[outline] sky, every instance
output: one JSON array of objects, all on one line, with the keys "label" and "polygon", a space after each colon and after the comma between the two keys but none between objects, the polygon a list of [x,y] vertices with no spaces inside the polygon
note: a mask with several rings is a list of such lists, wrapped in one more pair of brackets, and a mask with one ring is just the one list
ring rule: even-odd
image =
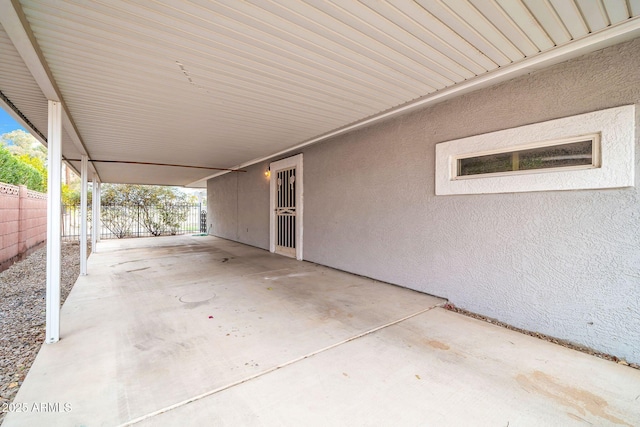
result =
[{"label": "sky", "polygon": [[26,130],[16,122],[4,109],[0,108],[0,135],[17,129]]}]

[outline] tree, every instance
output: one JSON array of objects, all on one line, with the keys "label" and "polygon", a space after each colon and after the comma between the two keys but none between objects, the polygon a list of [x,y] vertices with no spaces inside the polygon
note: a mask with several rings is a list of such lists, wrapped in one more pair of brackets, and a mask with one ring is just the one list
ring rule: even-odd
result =
[{"label": "tree", "polygon": [[130,213],[131,210],[127,207],[122,205],[108,205],[101,207],[101,214],[100,216],[102,224],[104,224],[106,228],[110,230],[112,234],[119,238],[123,238],[129,235],[134,221],[134,217]]},{"label": "tree", "polygon": [[1,168],[0,173],[0,181],[16,185],[26,185],[29,189],[42,192],[47,192],[47,184],[46,149],[30,134],[22,130],[15,130],[10,132],[0,135],[0,164]]},{"label": "tree", "polygon": [[111,205],[118,204],[139,206],[140,204],[153,205],[183,203],[189,203],[193,202],[193,197],[175,188],[171,187],[144,185],[120,184],[104,184],[101,196],[101,201],[102,205]]},{"label": "tree", "polygon": [[133,223],[134,219],[131,214],[135,208],[142,226],[155,237],[165,233],[176,234],[182,222],[187,218],[188,210],[186,203],[193,202],[193,197],[174,188],[157,186],[119,184],[106,184],[102,193],[101,202],[103,209],[103,222],[116,236],[123,237],[129,233],[129,228]]},{"label": "tree", "polygon": [[46,178],[34,167],[30,164],[26,163],[10,153],[8,149],[0,145],[0,182],[16,185],[25,185],[32,190],[42,192],[46,192]]},{"label": "tree", "polygon": [[35,158],[41,160],[43,166],[46,164],[47,154],[47,149],[31,134],[22,130],[16,130],[0,135],[0,143],[6,147],[11,154],[19,157],[26,155],[31,158]]},{"label": "tree", "polygon": [[[75,188],[71,185],[63,183],[61,187],[62,199],[63,204],[70,206],[75,205],[79,205],[81,201],[81,193],[79,188]],[[87,192],[87,202],[90,206],[92,202],[92,193],[89,189]]]},{"label": "tree", "polygon": [[38,190],[46,193],[48,185],[48,170],[46,165],[42,158],[38,157],[33,157],[28,154],[22,154],[17,158],[22,162],[31,166],[38,171],[41,177],[42,183],[42,190]]}]

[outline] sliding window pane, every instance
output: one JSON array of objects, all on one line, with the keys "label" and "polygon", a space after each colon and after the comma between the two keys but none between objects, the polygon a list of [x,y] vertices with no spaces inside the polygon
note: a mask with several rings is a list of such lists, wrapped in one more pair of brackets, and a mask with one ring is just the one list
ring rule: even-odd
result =
[{"label": "sliding window pane", "polygon": [[517,152],[519,155],[519,170],[529,170],[564,167],[574,166],[591,165],[593,162],[593,154],[592,149],[593,141],[589,140],[566,144],[539,148]]},{"label": "sliding window pane", "polygon": [[458,176],[464,176],[484,174],[503,172],[512,171],[513,169],[511,153],[501,153],[499,154],[487,155],[467,158],[458,160]]},{"label": "sliding window pane", "polygon": [[457,176],[468,176],[498,173],[578,166],[589,166],[594,164],[593,152],[594,148],[594,139],[580,141],[557,145],[545,146],[531,149],[507,152],[459,159],[457,163]]}]

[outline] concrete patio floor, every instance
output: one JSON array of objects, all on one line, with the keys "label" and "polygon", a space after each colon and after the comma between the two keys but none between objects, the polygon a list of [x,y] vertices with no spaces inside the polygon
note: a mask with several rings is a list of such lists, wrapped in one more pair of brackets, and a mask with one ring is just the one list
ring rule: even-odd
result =
[{"label": "concrete patio floor", "polygon": [[14,403],[27,411],[10,413],[2,426],[79,426],[302,425],[441,426],[640,425],[640,375],[639,371],[444,310],[442,299],[313,264],[274,255],[262,250],[213,237],[182,237],[102,241],[89,260],[89,276],[80,277],[61,312],[61,342],[43,346]]}]

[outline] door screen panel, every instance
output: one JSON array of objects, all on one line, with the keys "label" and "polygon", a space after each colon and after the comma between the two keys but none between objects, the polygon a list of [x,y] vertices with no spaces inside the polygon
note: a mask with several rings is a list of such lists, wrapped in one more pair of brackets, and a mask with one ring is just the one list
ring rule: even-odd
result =
[{"label": "door screen panel", "polygon": [[288,169],[277,171],[276,184],[277,193],[276,194],[276,252],[295,257],[296,249],[296,168]]}]

